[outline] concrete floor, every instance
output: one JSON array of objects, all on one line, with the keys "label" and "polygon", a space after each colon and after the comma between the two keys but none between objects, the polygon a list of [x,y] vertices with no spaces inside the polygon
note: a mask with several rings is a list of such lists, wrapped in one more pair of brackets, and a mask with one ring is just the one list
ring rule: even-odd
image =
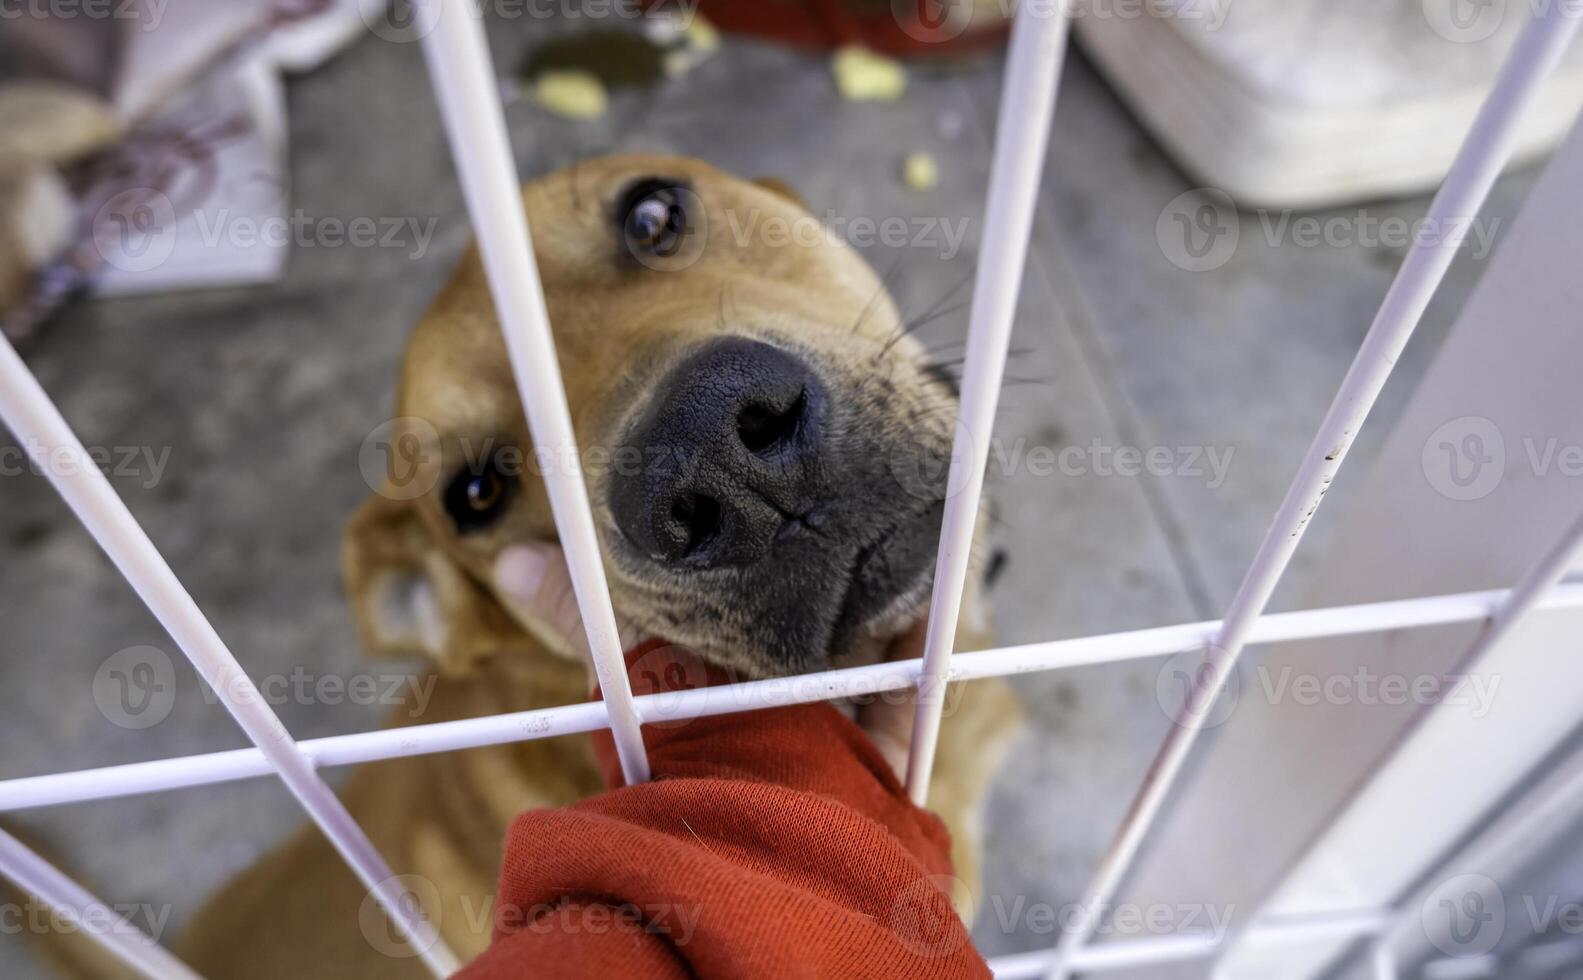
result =
[{"label": "concrete floor", "polygon": [[[998,431],[1009,445],[1195,447],[1233,455],[1222,484],[1206,476],[1037,475],[1022,467],[993,473],[997,537],[1010,559],[993,599],[1003,640],[1021,642],[1214,617],[1231,595],[1401,256],[1397,250],[1271,244],[1247,215],[1238,252],[1222,270],[1190,274],[1168,263],[1155,237],[1160,209],[1194,182],[1175,168],[1080,57],[1065,75],[1014,344],[1019,348]],[[276,286],[90,303],[73,308],[25,353],[88,445],[170,448],[162,479],[117,478],[116,486],[255,678],[303,667],[348,676],[362,665],[335,572],[339,527],[367,491],[356,464],[359,443],[389,412],[395,367],[407,331],[469,237],[463,209],[417,47],[367,39],[290,88],[292,205],[315,217],[437,217],[431,254],[412,262],[400,249],[300,249]],[[916,74],[898,105],[855,105],[838,100],[822,57],[734,39],[694,73],[652,90],[618,93],[605,119],[573,124],[519,103],[509,110],[521,171],[528,177],[585,155],[634,147],[691,153],[743,174],[786,179],[822,214],[968,219],[967,243],[954,257],[919,248],[865,250],[914,314],[973,269],[1000,76],[998,57],[946,72]],[[0,686],[0,778],[235,747],[244,741],[183,667],[171,717],[141,732],[113,726],[96,707],[93,679],[108,655],[134,644],[172,645],[42,480],[0,478],[0,620],[9,682]],[[1057,905],[1075,898],[1167,725],[1155,696],[1153,663],[1019,678],[1032,724],[992,801],[988,878],[976,935],[986,955],[1037,948],[1055,938],[1004,912],[1016,901]],[[170,904],[172,933],[208,891],[303,819],[274,782],[259,781],[21,815],[107,901]],[[1479,271],[1466,258],[1454,270],[1350,463],[1355,480]],[[363,730],[377,725],[382,708],[284,704],[278,710],[300,738]],[[902,156],[921,148],[940,158],[942,183],[928,194],[905,189],[896,178]],[[498,64],[517,65],[543,23],[492,29]],[[0,934],[0,976],[36,977],[18,938]],[[1518,173],[1500,185],[1491,213],[1508,221],[1530,178]],[[1425,199],[1370,203],[1371,216],[1420,215]],[[931,324],[930,342],[961,338],[965,313]],[[1321,514],[1305,550],[1322,549],[1329,524]],[[1331,510],[1346,506],[1344,474]]]}]

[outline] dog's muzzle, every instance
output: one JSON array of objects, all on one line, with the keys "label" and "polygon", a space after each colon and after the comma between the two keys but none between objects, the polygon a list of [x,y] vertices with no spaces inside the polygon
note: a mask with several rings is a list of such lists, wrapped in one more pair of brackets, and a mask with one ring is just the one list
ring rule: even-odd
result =
[{"label": "dog's muzzle", "polygon": [[824,492],[820,461],[828,399],[825,388],[813,370],[794,355],[753,339],[735,337],[715,341],[688,356],[658,383],[655,401],[627,433],[626,448],[643,461],[616,474],[611,485],[611,508],[618,528],[638,549],[660,564],[696,569],[752,565],[764,559],[777,540],[819,526],[818,503]]}]

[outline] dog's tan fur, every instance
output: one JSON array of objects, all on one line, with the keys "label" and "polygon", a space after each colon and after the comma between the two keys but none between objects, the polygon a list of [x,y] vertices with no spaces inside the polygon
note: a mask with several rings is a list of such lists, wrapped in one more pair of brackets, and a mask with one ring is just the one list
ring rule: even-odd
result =
[{"label": "dog's tan fur", "polygon": [[[775,244],[727,231],[748,215],[803,223],[813,219],[781,190],[737,180],[694,160],[614,156],[534,181],[524,193],[573,419],[583,448],[607,443],[658,375],[688,345],[728,331],[787,343],[846,385],[842,397],[882,399],[884,423],[942,441],[950,432],[949,394],[925,376],[915,342],[901,335],[898,313],[870,268],[841,243]],[[482,534],[458,535],[432,490],[411,499],[406,487],[443,487],[445,469],[486,443],[528,447],[529,438],[481,262],[471,251],[411,337],[400,380],[397,413],[427,442],[400,491],[374,495],[349,525],[344,552],[345,580],[367,651],[376,656],[424,655],[438,679],[423,723],[577,702],[587,697],[585,668],[494,586],[494,559],[512,542],[555,539],[555,527],[540,480],[526,479],[509,513]],[[341,795],[396,872],[419,876],[437,888],[441,933],[459,956],[476,955],[490,940],[489,905],[508,821],[523,809],[568,804],[600,789],[586,737],[575,736],[370,764],[355,771]],[[309,827],[220,890],[185,931],[178,951],[197,969],[214,978],[423,976],[419,962],[375,950],[389,930],[322,836]],[[980,838],[976,815],[1020,711],[1008,687],[997,681],[955,686],[929,803],[952,828],[958,877],[976,890]],[[713,230],[678,269],[641,268],[622,255],[611,233],[611,200],[621,185],[647,173],[689,180]],[[753,674],[767,672],[763,660],[734,652],[730,609],[694,615],[708,601],[611,561],[612,594],[623,619]],[[866,657],[919,618],[927,595],[913,594],[870,625]],[[988,645],[975,589],[958,647]],[[602,475],[590,467],[590,487],[600,528],[609,531]]]}]

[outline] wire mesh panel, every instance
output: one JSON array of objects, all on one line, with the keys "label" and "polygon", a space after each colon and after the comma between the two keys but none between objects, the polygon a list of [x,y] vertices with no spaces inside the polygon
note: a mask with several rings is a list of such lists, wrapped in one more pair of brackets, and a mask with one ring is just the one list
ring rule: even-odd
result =
[{"label": "wire mesh panel", "polygon": [[0,338],[0,416],[20,441],[76,465],[49,467],[48,474],[53,485],[202,676],[270,766],[305,809],[436,976],[454,971],[457,962],[425,917],[417,900],[407,891],[273,711],[99,469],[89,463],[88,452],[9,343]]},{"label": "wire mesh panel", "polygon": [[[1194,686],[1081,902],[1078,915],[1058,944],[1048,980],[1068,980],[1072,953],[1091,939],[1103,909],[1119,889],[1159,815],[1203,727],[1315,514],[1460,245],[1460,236],[1449,235],[1430,241],[1419,238],[1410,248],[1328,412],[1229,607],[1220,632],[1205,648]],[[1469,228],[1511,155],[1522,116],[1574,37],[1580,20],[1557,3],[1536,10],[1534,19],[1517,41],[1429,209],[1429,220],[1448,228]]]},{"label": "wire mesh panel", "polygon": [[[1202,650],[1205,669],[1080,905],[1081,914],[1054,950],[1001,959],[993,966],[1002,976],[1070,975],[1220,956],[1221,942],[1191,935],[1098,945],[1092,942],[1101,911],[1114,896],[1155,823],[1207,714],[1246,645],[1482,620],[1492,623],[1473,656],[1535,609],[1583,607],[1583,586],[1559,582],[1583,537],[1583,519],[1517,588],[1266,616],[1266,608],[1314,513],[1454,255],[1454,238],[1417,243],[1409,252],[1224,619],[952,656],[952,643],[967,577],[994,411],[1002,378],[1068,24],[1060,5],[1028,3],[1018,9],[1005,77],[954,453],[924,656],[917,660],[640,697],[631,694],[586,486],[576,466],[555,466],[544,478],[605,701],[296,743],[260,697],[240,665],[95,467],[52,470],[50,479],[253,741],[254,748],[0,782],[0,811],[93,800],[278,774],[437,976],[458,964],[316,768],[610,729],[629,784],[649,778],[640,728],[645,717],[676,719],[910,689],[918,695],[907,789],[918,802],[926,796],[946,683]],[[575,440],[482,25],[465,4],[423,0],[424,49],[534,443],[575,460]],[[1443,227],[1459,227],[1478,210],[1511,152],[1520,115],[1577,31],[1578,19],[1552,3],[1536,9],[1534,22],[1520,38],[1429,213]],[[10,345],[0,340],[0,416],[19,438],[85,457],[85,450]],[[1372,939],[1371,960],[1378,977],[1394,977],[1391,938],[1400,921],[1385,908],[1348,916],[1253,922],[1236,941],[1294,945],[1320,932]],[[8,835],[0,833],[0,872],[49,903],[84,914],[104,906]],[[142,974],[163,978],[194,975],[146,938],[120,933],[96,939]]]}]

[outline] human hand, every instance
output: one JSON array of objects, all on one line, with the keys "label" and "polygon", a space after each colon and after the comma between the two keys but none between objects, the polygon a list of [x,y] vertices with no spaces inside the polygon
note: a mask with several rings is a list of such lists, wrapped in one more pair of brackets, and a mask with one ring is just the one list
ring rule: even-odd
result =
[{"label": "human hand", "polygon": [[[578,605],[562,550],[554,544],[513,545],[501,554],[495,565],[496,584],[507,602],[552,633],[551,640],[582,659],[589,671],[590,685],[595,683],[593,664]],[[911,738],[913,699],[910,690],[883,692],[859,703],[854,718],[901,779],[904,774]],[[630,673],[634,695],[674,689],[665,678],[684,677],[689,681],[678,686],[691,687],[724,680],[728,675],[682,647],[669,646],[643,658]],[[921,622],[892,643],[885,660],[894,661],[921,657],[927,624]],[[630,651],[647,638],[639,629],[618,619],[623,651]],[[665,670],[655,669],[655,658],[663,658]]]}]

